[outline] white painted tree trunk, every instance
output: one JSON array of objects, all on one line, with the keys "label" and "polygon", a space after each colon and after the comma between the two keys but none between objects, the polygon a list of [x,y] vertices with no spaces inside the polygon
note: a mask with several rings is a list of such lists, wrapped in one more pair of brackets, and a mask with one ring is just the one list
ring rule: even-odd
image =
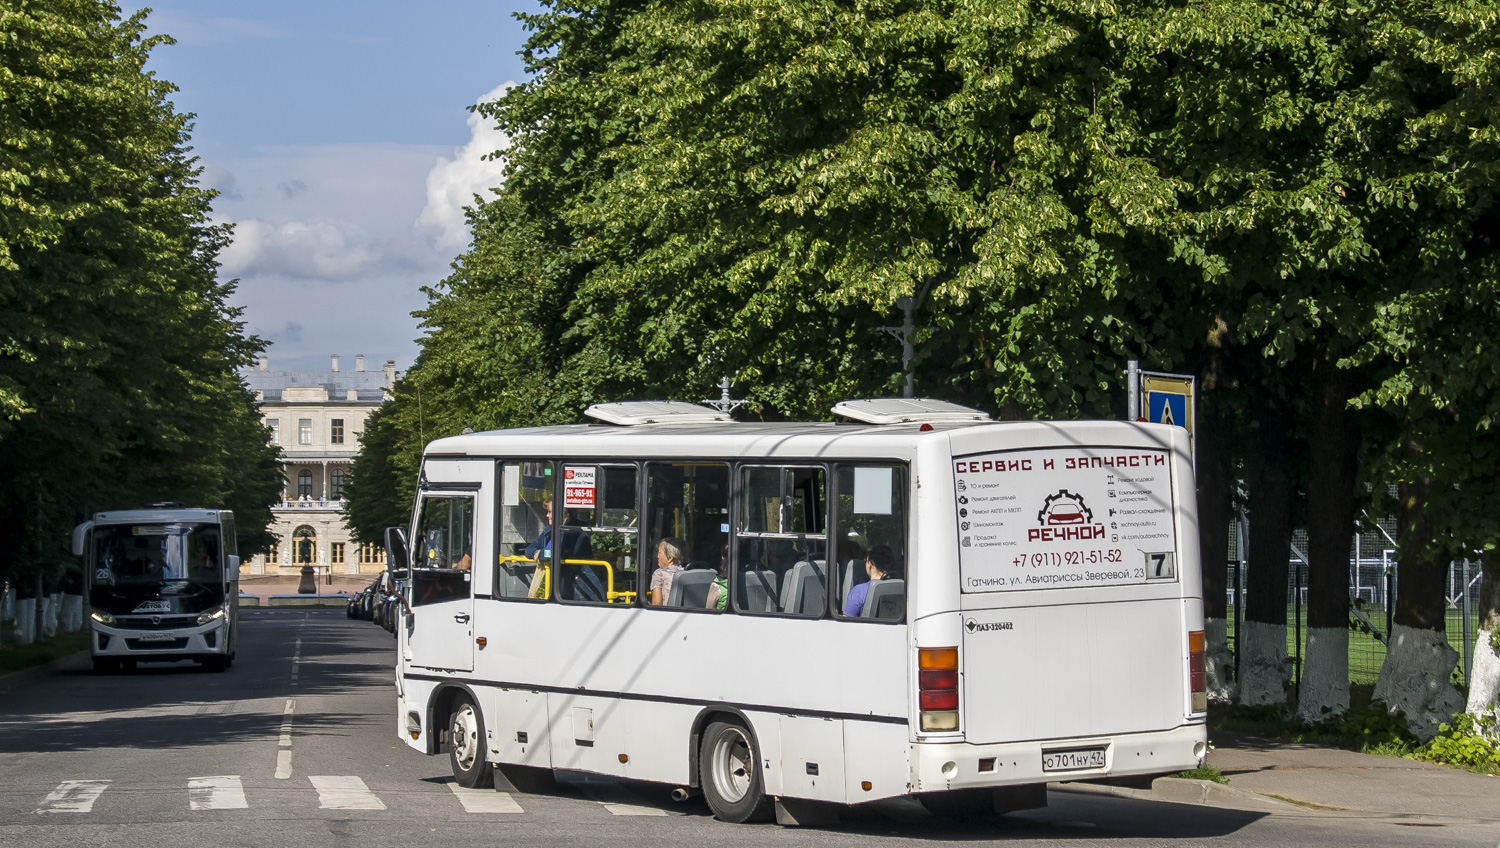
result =
[{"label": "white painted tree trunk", "polygon": [[1418,629],[1395,624],[1388,649],[1373,695],[1373,700],[1383,702],[1393,714],[1399,710],[1405,713],[1408,729],[1421,740],[1426,741],[1436,735],[1438,723],[1447,721],[1465,705],[1461,694],[1449,681],[1460,655],[1448,644],[1444,634],[1429,629]]},{"label": "white painted tree trunk", "polygon": [[82,596],[69,594],[64,594],[62,598],[60,614],[60,628],[67,633],[76,633],[81,631],[83,627]]},{"label": "white painted tree trunk", "polygon": [[1492,646],[1493,630],[1480,629],[1477,634],[1473,652],[1466,711],[1477,717],[1484,714],[1496,715],[1500,696],[1500,653]]},{"label": "white painted tree trunk", "polygon": [[36,640],[35,625],[35,611],[36,599],[17,599],[15,606],[15,631],[16,645],[30,645]]},{"label": "white painted tree trunk", "polygon": [[1300,685],[1296,718],[1303,723],[1314,724],[1347,714],[1350,704],[1348,657],[1349,632],[1346,627],[1333,628],[1310,628],[1307,632],[1307,642]]},{"label": "white painted tree trunk", "polygon": [[58,630],[61,593],[55,593],[44,598],[42,625],[42,638],[50,638],[55,636]]},{"label": "white painted tree trunk", "polygon": [[1241,629],[1237,636],[1240,659],[1239,695],[1241,704],[1252,706],[1277,705],[1286,703],[1285,683],[1290,679],[1287,657],[1286,628],[1284,624],[1272,624],[1247,620],[1241,623]]},{"label": "white painted tree trunk", "polygon": [[1233,656],[1228,647],[1227,634],[1227,621],[1223,619],[1206,618],[1205,622],[1207,689],[1209,700],[1226,703],[1232,702],[1236,695],[1236,685],[1232,674],[1234,665]]}]

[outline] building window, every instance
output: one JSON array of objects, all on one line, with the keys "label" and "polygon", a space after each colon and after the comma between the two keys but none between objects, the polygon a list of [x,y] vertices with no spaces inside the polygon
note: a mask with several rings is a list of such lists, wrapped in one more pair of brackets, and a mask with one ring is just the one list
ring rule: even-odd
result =
[{"label": "building window", "polygon": [[344,419],[331,419],[330,439],[332,444],[344,444]]},{"label": "building window", "polygon": [[334,542],[330,544],[330,563],[333,565],[343,565],[345,562],[345,543],[341,542]]},{"label": "building window", "polygon": [[340,468],[333,468],[330,473],[330,497],[334,499],[341,498],[345,480],[345,471]]},{"label": "building window", "polygon": [[308,445],[312,444],[312,420],[307,418],[299,419],[298,438],[299,444],[304,445]]},{"label": "building window", "polygon": [[274,565],[279,563],[279,543],[275,543],[270,546],[265,556],[265,560],[266,564]]},{"label": "building window", "polygon": [[383,565],[385,561],[385,552],[383,546],[378,544],[366,543],[361,543],[359,551],[361,564],[378,564]]},{"label": "building window", "polygon": [[269,430],[269,440],[271,444],[279,444],[279,419],[269,417],[266,421],[266,425]]},{"label": "building window", "polygon": [[298,498],[306,497],[310,498],[312,494],[312,475],[309,469],[304,469],[298,472]]}]

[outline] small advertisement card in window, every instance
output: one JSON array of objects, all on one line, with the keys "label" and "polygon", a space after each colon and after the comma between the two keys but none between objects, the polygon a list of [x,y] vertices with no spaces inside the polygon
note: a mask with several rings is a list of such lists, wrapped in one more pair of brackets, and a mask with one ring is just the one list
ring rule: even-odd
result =
[{"label": "small advertisement card in window", "polygon": [[595,495],[596,467],[565,467],[564,472],[564,508],[577,508],[590,509],[595,506]]}]

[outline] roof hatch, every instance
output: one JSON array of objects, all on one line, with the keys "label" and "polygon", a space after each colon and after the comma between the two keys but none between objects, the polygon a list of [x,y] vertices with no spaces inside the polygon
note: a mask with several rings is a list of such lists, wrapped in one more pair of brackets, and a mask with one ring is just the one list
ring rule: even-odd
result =
[{"label": "roof hatch", "polygon": [[687,402],[655,401],[636,401],[595,404],[584,411],[586,416],[611,424],[626,426],[648,424],[693,424],[723,422],[732,423],[733,419],[726,413],[704,406]]},{"label": "roof hatch", "polygon": [[888,398],[853,400],[840,402],[831,409],[834,414],[865,423],[882,425],[908,423],[975,422],[992,420],[988,414],[978,410],[945,401],[923,398]]}]

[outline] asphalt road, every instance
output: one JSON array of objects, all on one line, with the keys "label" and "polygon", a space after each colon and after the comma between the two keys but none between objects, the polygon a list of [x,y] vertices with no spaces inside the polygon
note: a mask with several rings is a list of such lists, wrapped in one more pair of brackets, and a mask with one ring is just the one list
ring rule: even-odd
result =
[{"label": "asphalt road", "polygon": [[221,846],[338,845],[389,846],[552,845],[813,846],[925,845],[934,841],[1018,843],[1049,846],[1150,845],[1484,846],[1497,845],[1493,825],[1452,819],[1426,821],[1244,804],[1245,809],[1122,797],[1101,789],[1056,787],[1049,794],[1049,807],[985,822],[963,823],[929,817],[913,805],[893,802],[850,812],[838,828],[802,829],[721,824],[699,800],[673,804],[665,787],[568,775],[555,795],[455,790],[445,757],[423,757],[395,737],[392,638],[384,631],[334,611],[255,610],[244,613],[238,660],[226,674],[205,673],[190,664],[148,665],[133,674],[98,677],[84,670],[58,672],[0,694],[0,846]]}]

